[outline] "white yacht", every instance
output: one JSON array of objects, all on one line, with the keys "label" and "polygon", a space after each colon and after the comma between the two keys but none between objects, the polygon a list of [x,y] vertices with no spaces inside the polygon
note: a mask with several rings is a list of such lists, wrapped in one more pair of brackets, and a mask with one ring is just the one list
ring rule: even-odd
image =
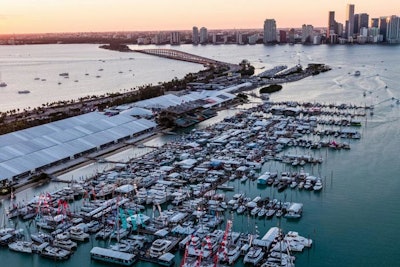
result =
[{"label": "white yacht", "polygon": [[40,256],[46,257],[55,260],[64,260],[68,259],[71,254],[71,251],[61,248],[53,246],[47,246],[42,250],[40,252]]},{"label": "white yacht", "polygon": [[315,191],[319,191],[322,190],[322,186],[323,187],[321,179],[317,179],[313,187],[314,192]]},{"label": "white yacht", "polygon": [[15,242],[8,244],[9,249],[14,251],[26,253],[32,253],[32,242],[30,241],[15,241]]},{"label": "white yacht", "polygon": [[245,264],[248,263],[253,264],[254,266],[258,264],[260,262],[264,255],[265,254],[260,247],[258,247],[252,246],[245,256],[243,261]]},{"label": "white yacht", "polygon": [[63,233],[56,235],[56,236],[53,242],[53,246],[68,250],[70,251],[76,249],[77,247],[77,243],[71,240],[69,236],[69,234]]},{"label": "white yacht", "polygon": [[166,253],[172,242],[170,240],[164,239],[156,239],[152,244],[152,245],[149,250],[150,257],[157,258]]},{"label": "white yacht", "polygon": [[219,256],[220,260],[225,262],[229,264],[229,265],[233,265],[237,259],[238,259],[241,254],[241,246],[237,244],[235,245],[231,244],[233,245],[228,245],[224,252],[220,253]]},{"label": "white yacht", "polygon": [[73,240],[80,241],[88,241],[89,239],[89,234],[86,233],[79,227],[74,226],[69,229],[70,234],[70,238]]},{"label": "white yacht", "polygon": [[286,235],[284,239],[284,240],[291,241],[299,242],[300,243],[306,247],[311,247],[313,242],[312,239],[306,238],[302,236],[299,235],[298,232],[293,231],[289,231]]}]

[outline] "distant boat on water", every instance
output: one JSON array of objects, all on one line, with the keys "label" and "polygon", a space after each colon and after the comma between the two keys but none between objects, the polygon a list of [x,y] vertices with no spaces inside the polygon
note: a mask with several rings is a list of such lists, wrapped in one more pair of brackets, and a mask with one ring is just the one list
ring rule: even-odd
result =
[{"label": "distant boat on water", "polygon": [[2,81],[1,80],[1,72],[0,75],[0,87],[6,87],[7,85],[8,84]]},{"label": "distant boat on water", "polygon": [[360,74],[360,71],[356,70],[358,71],[355,71],[354,76],[360,76],[361,72]]},{"label": "distant boat on water", "polygon": [[60,73],[59,76],[64,76],[65,77],[69,76],[69,73],[65,72],[64,73]]},{"label": "distant boat on water", "polygon": [[31,92],[28,90],[20,90],[19,89],[18,94],[27,94]]}]

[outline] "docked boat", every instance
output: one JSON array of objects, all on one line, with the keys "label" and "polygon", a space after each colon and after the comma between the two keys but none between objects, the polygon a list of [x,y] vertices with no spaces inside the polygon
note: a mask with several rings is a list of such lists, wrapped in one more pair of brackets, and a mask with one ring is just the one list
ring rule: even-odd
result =
[{"label": "docked boat", "polygon": [[266,213],[266,217],[269,218],[273,217],[273,216],[276,212],[276,210],[272,208],[268,209]]},{"label": "docked boat", "polygon": [[234,186],[227,184],[229,183],[224,183],[222,184],[217,186],[217,189],[229,191],[233,191],[234,190]]},{"label": "docked boat", "polygon": [[39,252],[40,256],[48,258],[55,260],[65,260],[69,258],[71,254],[71,251],[59,247],[53,246],[46,246],[44,249]]},{"label": "docked boat", "polygon": [[77,243],[71,240],[69,234],[63,233],[59,234],[57,234],[53,242],[53,246],[68,250],[70,251],[73,250],[77,249]]},{"label": "docked boat", "polygon": [[261,209],[261,208],[257,206],[253,208],[250,213],[251,213],[252,217],[253,216],[259,215],[258,214]]},{"label": "docked boat", "polygon": [[284,238],[284,240],[289,241],[294,241],[300,243],[304,246],[309,248],[310,247],[311,247],[313,242],[312,239],[306,238],[302,236],[300,236],[298,232],[293,231],[289,231]]},{"label": "docked boat", "polygon": [[251,247],[245,256],[243,261],[245,264],[248,263],[252,264],[255,266],[260,262],[264,255],[264,253],[260,247],[256,247],[254,246],[252,247]]},{"label": "docked boat", "polygon": [[315,191],[319,191],[322,190],[323,187],[321,179],[317,179],[313,187],[314,192]]},{"label": "docked boat", "polygon": [[288,208],[286,214],[284,216],[285,218],[292,219],[297,219],[301,218],[302,214],[302,210],[303,204],[299,203],[292,203]]},{"label": "docked boat", "polygon": [[49,234],[43,232],[39,232],[37,233],[32,233],[31,236],[32,241],[39,243],[49,242],[49,243],[53,241],[54,238]]},{"label": "docked boat", "polygon": [[100,261],[126,266],[130,266],[134,264],[135,263],[137,259],[136,255],[119,251],[115,251],[111,249],[109,249],[98,247],[93,247],[90,252],[91,258]]},{"label": "docked boat", "polygon": [[260,210],[257,215],[257,216],[261,218],[265,216],[267,211],[268,210],[264,207],[266,206],[262,206]]},{"label": "docked boat", "polygon": [[265,174],[262,175],[257,178],[257,184],[260,185],[267,185],[267,182],[270,177],[269,175]]},{"label": "docked boat", "polygon": [[174,254],[168,252],[164,254],[159,257],[158,256],[157,262],[159,265],[166,266],[173,266],[175,262],[174,260],[175,256]]},{"label": "docked boat", "polygon": [[153,242],[151,248],[150,246],[149,253],[150,257],[154,258],[158,258],[159,257],[165,253],[169,251],[168,250],[172,242],[170,240],[164,239],[158,239]]},{"label": "docked boat", "polygon": [[89,239],[89,234],[85,233],[82,229],[82,228],[75,226],[74,226],[69,229],[70,240],[71,239],[77,241],[82,241],[80,242],[88,241]]},{"label": "docked boat", "polygon": [[228,245],[224,252],[219,254],[219,256],[220,260],[229,264],[229,265],[233,265],[240,256],[241,254],[241,246],[237,244],[238,245],[231,244],[233,245]]},{"label": "docked boat", "polygon": [[103,227],[103,229],[99,231],[95,234],[95,238],[97,239],[101,239],[105,240],[110,237],[110,236],[114,230],[113,229],[112,227]]},{"label": "docked boat", "polygon": [[245,212],[246,210],[246,206],[242,205],[241,205],[236,209],[238,210],[236,210],[238,214],[241,214]]},{"label": "docked boat", "polygon": [[240,178],[240,182],[243,183],[244,183],[248,180],[248,176],[245,175],[245,174]]},{"label": "docked boat", "polygon": [[32,242],[30,241],[15,241],[15,242],[8,244],[9,249],[17,252],[28,253],[32,253]]},{"label": "docked boat", "polygon": [[125,240],[121,240],[121,241],[112,245],[110,245],[110,249],[115,250],[113,251],[118,251],[122,252],[131,253],[133,250],[133,248],[130,243]]}]

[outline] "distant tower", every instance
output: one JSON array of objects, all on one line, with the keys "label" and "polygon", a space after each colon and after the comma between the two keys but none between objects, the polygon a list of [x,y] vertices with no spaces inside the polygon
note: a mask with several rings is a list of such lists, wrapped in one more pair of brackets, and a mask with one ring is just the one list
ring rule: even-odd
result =
[{"label": "distant tower", "polygon": [[400,43],[400,18],[394,15],[392,16],[387,18],[387,28],[386,39],[388,43]]},{"label": "distant tower", "polygon": [[354,28],[353,34],[357,35],[359,32],[360,27],[359,24],[359,18],[360,14],[354,14],[354,20],[353,18],[354,23],[353,30]]},{"label": "distant tower", "polygon": [[292,27],[289,31],[289,43],[294,44],[295,42],[295,31]]},{"label": "distant tower", "polygon": [[307,25],[303,24],[302,27],[302,43],[312,43],[313,41],[313,32],[314,30],[312,25]]},{"label": "distant tower", "polygon": [[192,37],[192,43],[196,45],[199,43],[199,32],[198,27],[194,26],[193,28]]},{"label": "distant tower", "polygon": [[378,28],[379,26],[379,18],[371,18],[370,23],[370,27],[373,28]]},{"label": "distant tower", "polygon": [[349,4],[347,5],[346,16],[346,23],[345,27],[346,37],[349,39],[353,37],[354,33],[354,11],[355,7],[354,4]]},{"label": "distant tower", "polygon": [[265,44],[269,43],[273,43],[277,41],[276,22],[274,19],[266,19],[264,22],[264,34],[263,43]]},{"label": "distant tower", "polygon": [[204,44],[208,43],[208,37],[207,28],[203,27],[201,28],[200,29],[200,44]]},{"label": "distant tower", "polygon": [[384,16],[379,18],[379,32],[381,36],[382,34],[383,40],[381,41],[386,41],[387,27],[387,18],[389,17],[385,16]]},{"label": "distant tower", "polygon": [[287,43],[287,35],[286,31],[282,30],[280,30],[279,33],[279,42],[282,43]]},{"label": "distant tower", "polygon": [[329,36],[332,34],[338,33],[336,31],[337,26],[336,28],[335,13],[335,11],[329,11],[328,24],[327,38],[329,39]]},{"label": "distant tower", "polygon": [[181,40],[180,39],[180,33],[178,32],[171,32],[170,43],[172,45],[180,45]]},{"label": "distant tower", "polygon": [[365,13],[361,13],[360,15],[359,13],[359,23],[358,21],[359,28],[368,28],[369,19],[369,15]]}]

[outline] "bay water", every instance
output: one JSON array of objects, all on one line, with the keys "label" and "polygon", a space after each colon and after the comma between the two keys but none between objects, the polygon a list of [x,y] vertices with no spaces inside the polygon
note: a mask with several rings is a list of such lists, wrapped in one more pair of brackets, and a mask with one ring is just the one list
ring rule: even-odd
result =
[{"label": "bay water", "polygon": [[[359,129],[362,136],[360,140],[350,140],[351,149],[347,151],[328,151],[321,154],[324,160],[320,167],[306,168],[308,172],[323,177],[324,189],[318,194],[307,191],[289,190],[279,193],[270,188],[259,188],[252,180],[242,184],[235,182],[236,192],[242,192],[251,197],[260,195],[304,203],[303,217],[298,221],[254,219],[234,214],[226,214],[226,218],[233,219],[233,229],[239,231],[265,233],[270,227],[280,225],[284,231],[297,231],[302,235],[313,239],[314,243],[312,248],[296,255],[296,266],[399,266],[400,260],[399,246],[400,196],[400,158],[399,154],[400,140],[400,86],[398,56],[400,52],[400,46],[355,45],[351,46],[305,46],[299,45],[255,46],[219,45],[198,46],[183,45],[163,48],[171,48],[231,63],[238,63],[243,59],[249,60],[256,68],[256,73],[283,64],[290,67],[296,64],[323,63],[332,67],[331,71],[295,82],[284,84],[282,90],[271,95],[271,101],[300,101],[341,104],[339,103],[374,106],[374,114],[365,116]],[[203,66],[185,62],[176,61],[134,53],[122,53],[99,49],[97,44],[74,45],[0,46],[0,78],[9,85],[0,89],[0,111],[39,106],[46,102],[74,99],[90,94],[101,94],[120,91],[149,83],[156,84],[160,82],[183,77],[186,73],[201,70]],[[16,266],[110,266],[90,260],[89,250],[96,245],[107,246],[106,242],[95,241],[93,237],[88,243],[80,244],[77,250],[67,262],[56,262],[44,259],[36,255],[24,255],[12,252],[5,248],[0,248],[0,259],[4,264]],[[65,185],[52,183],[28,189],[17,194],[17,201],[28,201],[35,195],[57,189]],[[232,116],[237,110],[223,111],[216,117],[195,126],[202,127],[216,122],[225,116]],[[274,162],[266,162],[262,170],[287,170],[287,166]],[[164,136],[154,140],[151,144],[167,142],[170,137]],[[68,71],[70,78],[66,80],[58,75]],[[31,94],[18,94],[17,90],[30,90]],[[72,203],[71,209],[79,208],[79,203]],[[18,227],[27,228],[24,222],[18,222]],[[140,156],[136,150],[128,156]],[[2,209],[10,203],[4,199]],[[140,263],[140,266],[153,266],[148,263]],[[357,69],[362,75],[353,76]],[[312,152],[297,150],[299,154]],[[177,253],[177,267],[181,255]],[[240,259],[235,266],[243,266]],[[95,166],[96,171],[103,166]]]}]

